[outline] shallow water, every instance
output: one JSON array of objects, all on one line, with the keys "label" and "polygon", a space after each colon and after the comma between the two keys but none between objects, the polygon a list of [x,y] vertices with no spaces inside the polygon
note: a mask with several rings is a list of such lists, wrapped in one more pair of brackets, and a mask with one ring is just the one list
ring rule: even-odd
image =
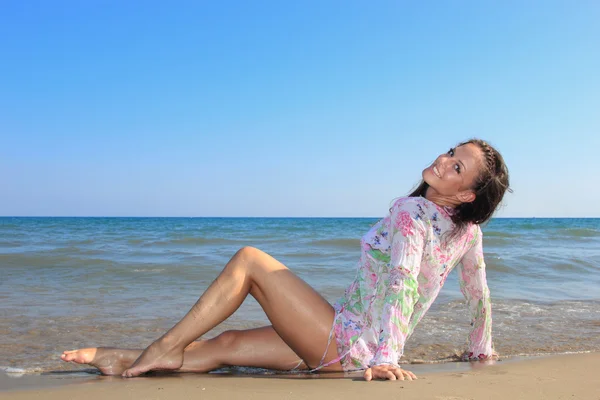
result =
[{"label": "shallow water", "polygon": [[[280,260],[332,302],[339,298],[354,276],[359,254],[359,238],[378,220],[369,218],[6,218],[0,219],[0,369],[19,371],[69,370],[76,367],[61,362],[58,356],[62,350],[86,346],[144,347],[184,315],[237,249],[243,246],[256,246]],[[494,219],[483,229],[488,281],[492,294],[494,322],[495,349],[504,356],[594,351],[600,350],[600,219]],[[469,317],[453,271],[435,304],[407,343],[405,361],[432,362],[451,360],[465,348]],[[212,336],[226,329],[262,326],[269,323],[257,303],[250,298],[243,307],[220,327],[207,335]]]}]

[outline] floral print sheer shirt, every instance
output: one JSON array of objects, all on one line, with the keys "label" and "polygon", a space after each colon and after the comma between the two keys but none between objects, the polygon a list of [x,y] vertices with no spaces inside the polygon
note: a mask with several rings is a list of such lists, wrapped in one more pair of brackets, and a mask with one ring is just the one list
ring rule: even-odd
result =
[{"label": "floral print sheer shirt", "polygon": [[491,329],[492,325],[490,294],[486,281],[485,265],[483,257],[481,228],[475,224],[470,224],[460,236],[450,234],[454,226],[449,213],[453,210],[443,208],[421,197],[406,197],[396,201],[388,215],[373,226],[361,240],[361,256],[356,278],[347,289],[344,296],[334,306],[336,312],[333,328],[337,339],[338,353],[345,370],[364,369],[376,365],[389,364],[397,366],[406,342],[437,296],[451,270],[457,266],[461,290],[466,298],[472,319],[465,359],[483,359],[492,355]]}]

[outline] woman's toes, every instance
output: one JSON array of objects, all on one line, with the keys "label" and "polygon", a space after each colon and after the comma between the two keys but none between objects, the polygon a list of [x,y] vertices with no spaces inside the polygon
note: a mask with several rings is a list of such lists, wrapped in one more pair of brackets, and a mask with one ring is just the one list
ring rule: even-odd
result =
[{"label": "woman's toes", "polygon": [[67,353],[65,352],[60,356],[62,360],[69,362],[75,357],[75,354],[71,353]]},{"label": "woman's toes", "polygon": [[87,348],[85,349],[81,349],[69,351],[66,351],[61,355],[61,359],[67,362],[71,362],[72,361],[81,364],[88,364],[92,363],[96,354],[97,350],[96,348]]}]

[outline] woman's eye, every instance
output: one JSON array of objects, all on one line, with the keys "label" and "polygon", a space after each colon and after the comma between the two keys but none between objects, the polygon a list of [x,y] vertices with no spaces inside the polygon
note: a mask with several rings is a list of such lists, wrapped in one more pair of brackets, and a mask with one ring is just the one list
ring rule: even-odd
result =
[{"label": "woman's eye", "polygon": [[460,174],[461,171],[460,166],[459,164],[455,164],[454,168],[456,171],[456,172]]}]

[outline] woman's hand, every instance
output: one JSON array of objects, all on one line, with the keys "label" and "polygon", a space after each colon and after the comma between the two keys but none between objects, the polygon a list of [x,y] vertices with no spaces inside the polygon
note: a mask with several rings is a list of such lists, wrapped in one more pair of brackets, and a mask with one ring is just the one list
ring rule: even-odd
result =
[{"label": "woman's hand", "polygon": [[378,365],[367,369],[364,374],[364,379],[367,381],[371,381],[372,379],[395,380],[414,380],[418,379],[412,372],[401,369],[392,365]]}]

